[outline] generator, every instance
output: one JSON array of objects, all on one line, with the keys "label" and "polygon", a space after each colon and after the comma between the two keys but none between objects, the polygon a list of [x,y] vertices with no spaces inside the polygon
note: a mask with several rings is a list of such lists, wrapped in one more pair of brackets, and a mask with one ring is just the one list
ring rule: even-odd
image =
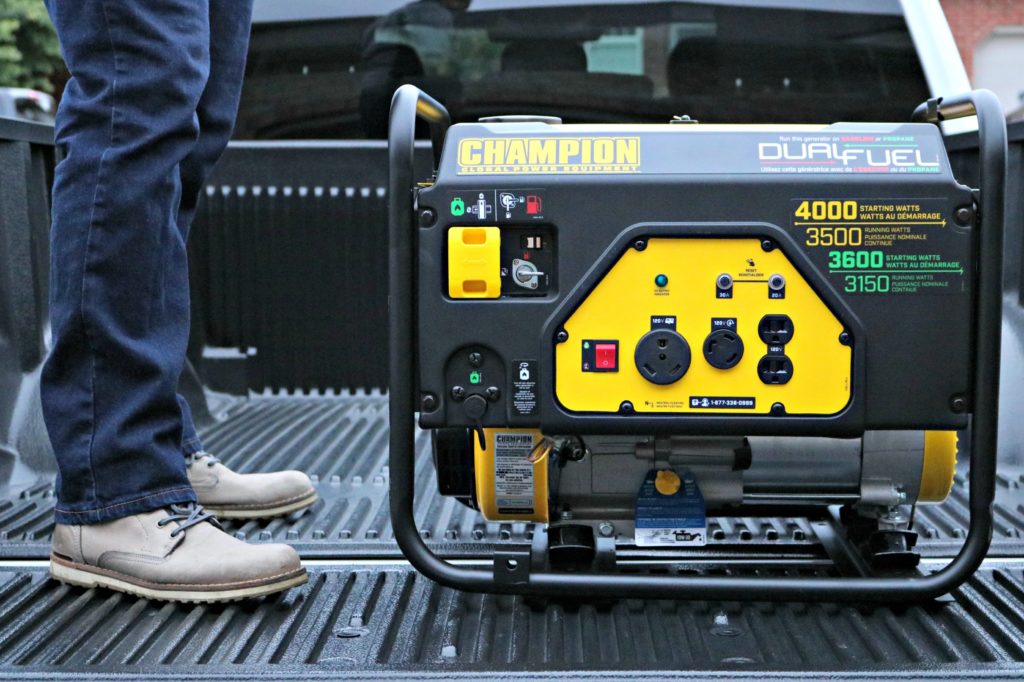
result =
[{"label": "generator", "polygon": [[[1005,196],[1006,128],[998,101],[987,90],[921,104],[909,123],[837,123],[829,125],[715,125],[680,117],[661,125],[568,125],[553,117],[501,116],[452,125],[442,104],[408,84],[395,92],[390,119],[390,505],[396,538],[412,565],[439,583],[465,590],[536,595],[781,600],[893,601],[936,597],[964,581],[983,560],[991,537],[1001,322],[1001,259]],[[833,567],[806,574],[735,575],[671,569],[709,552],[709,518],[766,516],[821,518]],[[476,510],[489,522],[535,523],[530,543],[501,545],[481,567],[438,558],[417,531],[414,515],[416,427],[429,433],[439,491]],[[958,557],[939,571],[919,567],[913,515],[918,505],[941,502],[950,493],[960,449],[970,454],[970,532]],[[981,170],[973,188],[955,177],[945,150],[941,121],[977,115]],[[417,118],[429,125],[434,173],[416,178],[414,142]]]}]

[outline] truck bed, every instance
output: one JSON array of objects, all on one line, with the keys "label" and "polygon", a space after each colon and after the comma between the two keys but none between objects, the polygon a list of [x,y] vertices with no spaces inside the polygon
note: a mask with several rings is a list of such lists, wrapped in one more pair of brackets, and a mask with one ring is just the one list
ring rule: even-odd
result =
[{"label": "truck bed", "polygon": [[[8,559],[0,567],[0,670],[36,678],[81,672],[175,678],[225,674],[235,677],[306,678],[341,672],[388,678],[398,673],[517,677],[543,672],[571,677],[573,673],[642,670],[647,674],[687,677],[699,671],[727,675],[820,671],[835,677],[862,674],[884,678],[1024,673],[1024,553],[1019,536],[1024,523],[1018,473],[1001,477],[998,533],[991,558],[971,582],[943,601],[910,607],[873,609],[830,605],[649,601],[587,602],[534,602],[517,597],[466,594],[440,587],[416,573],[403,560],[391,537],[386,510],[386,396],[366,394],[323,396],[257,396],[247,399],[211,396],[221,420],[204,431],[207,447],[242,472],[294,466],[312,473],[322,498],[311,511],[289,518],[228,526],[235,534],[254,542],[287,541],[299,547],[310,571],[310,583],[284,595],[242,604],[203,606],[162,604],[106,591],[67,587],[47,578],[45,561],[51,528],[52,487],[47,480],[2,503],[0,547]],[[825,553],[815,531],[821,527],[803,518],[718,521],[709,550],[696,560],[670,566],[673,571],[826,571]],[[523,540],[531,530],[526,524],[485,524],[456,501],[436,495],[429,458],[423,457],[417,480],[420,529],[443,555],[482,558],[496,545]],[[957,548],[966,517],[964,483],[961,479],[948,502],[922,510],[919,521],[926,568],[941,565]],[[740,551],[747,560],[725,564],[719,561],[723,550]]]},{"label": "truck bed", "polygon": [[779,605],[627,600],[603,605],[565,603],[536,609],[518,597],[472,595],[441,588],[400,564],[310,566],[310,583],[280,596],[240,605],[176,606],[141,600],[101,590],[69,588],[46,578],[44,566],[0,569],[0,663],[5,671],[34,679],[77,673],[178,679],[225,675],[233,679],[308,679],[330,676],[395,678],[402,673],[441,677],[519,678],[626,677],[615,673],[640,670],[646,679],[689,678],[711,673],[731,678],[823,672],[831,678],[1003,677],[1024,672],[1024,616],[1020,600],[1024,584],[1024,564],[1003,561],[983,569],[948,601],[903,609],[840,607],[825,605]]},{"label": "truck bed", "polygon": [[[220,421],[202,430],[205,447],[232,468],[243,473],[294,468],[309,473],[321,498],[311,509],[300,514],[261,522],[224,522],[228,530],[249,542],[288,542],[309,559],[399,559],[403,558],[392,537],[387,507],[387,397],[380,394],[350,394],[323,396],[284,396],[272,394],[242,398],[214,394],[210,401]],[[502,544],[528,542],[533,525],[525,523],[486,523],[471,509],[438,494],[426,434],[421,434],[417,473],[417,517],[422,536],[443,556],[469,559],[486,555]],[[709,559],[725,551],[782,559],[825,559],[818,531],[827,531],[820,520],[795,517],[711,518],[709,528]],[[26,487],[0,489],[0,559],[45,559],[49,554],[54,498],[52,476],[44,476]],[[924,556],[938,559],[955,555],[966,535],[968,514],[966,476],[958,473],[953,492],[944,504],[919,507],[915,526],[920,534],[919,547]],[[1001,469],[998,486],[995,533],[990,558],[1024,558],[1024,470],[1008,466]]]}]

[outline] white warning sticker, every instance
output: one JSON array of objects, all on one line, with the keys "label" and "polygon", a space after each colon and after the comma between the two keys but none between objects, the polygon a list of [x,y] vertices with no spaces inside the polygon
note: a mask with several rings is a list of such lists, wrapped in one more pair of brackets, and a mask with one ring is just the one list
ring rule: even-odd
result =
[{"label": "white warning sticker", "polygon": [[530,433],[499,432],[494,435],[495,491],[496,505],[500,513],[509,514],[534,514],[534,464],[528,460],[534,445],[534,435]]}]

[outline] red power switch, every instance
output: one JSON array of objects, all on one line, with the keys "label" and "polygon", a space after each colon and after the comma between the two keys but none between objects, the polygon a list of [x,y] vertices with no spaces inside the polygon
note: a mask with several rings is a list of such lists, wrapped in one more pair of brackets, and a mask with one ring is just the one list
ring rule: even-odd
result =
[{"label": "red power switch", "polygon": [[617,345],[613,343],[597,343],[595,346],[595,365],[597,370],[617,370]]}]

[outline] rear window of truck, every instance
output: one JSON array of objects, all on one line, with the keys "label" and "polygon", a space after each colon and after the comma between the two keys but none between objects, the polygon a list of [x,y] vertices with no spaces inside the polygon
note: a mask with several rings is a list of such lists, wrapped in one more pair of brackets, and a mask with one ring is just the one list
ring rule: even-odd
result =
[{"label": "rear window of truck", "polygon": [[236,139],[322,138],[327,139],[384,138],[391,94],[401,84],[412,82],[445,103],[457,122],[491,115],[528,113],[560,116],[567,122],[663,122],[682,114],[708,123],[791,123],[906,119],[913,107],[929,96],[925,79],[898,3],[858,3],[701,1],[666,3],[420,0],[409,3],[345,2],[335,16],[308,18],[282,16],[255,24]]}]

